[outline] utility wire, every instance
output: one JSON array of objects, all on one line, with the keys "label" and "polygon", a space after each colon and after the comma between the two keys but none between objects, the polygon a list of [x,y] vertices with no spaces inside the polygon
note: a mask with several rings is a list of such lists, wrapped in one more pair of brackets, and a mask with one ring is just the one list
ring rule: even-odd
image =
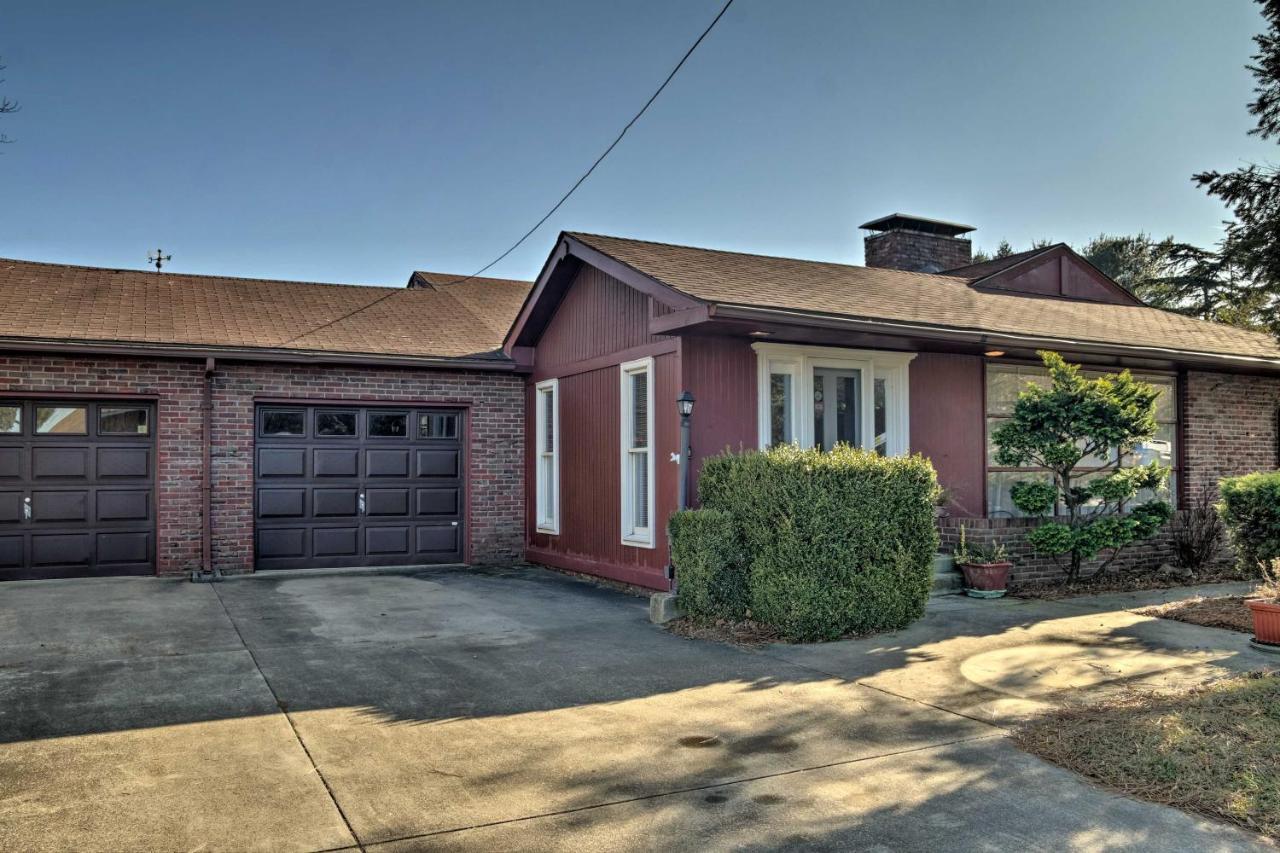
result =
[{"label": "utility wire", "polygon": [[[732,5],[735,0],[727,0],[719,12],[688,49],[661,84],[638,111],[622,129],[606,149],[547,212],[513,244],[493,260],[472,274],[444,283],[440,286],[454,285],[476,278],[503,260],[520,246],[556,213],[609,155],[661,94]],[[343,321],[384,301],[401,291],[397,288],[359,308],[282,342],[276,346],[284,346]]]}]

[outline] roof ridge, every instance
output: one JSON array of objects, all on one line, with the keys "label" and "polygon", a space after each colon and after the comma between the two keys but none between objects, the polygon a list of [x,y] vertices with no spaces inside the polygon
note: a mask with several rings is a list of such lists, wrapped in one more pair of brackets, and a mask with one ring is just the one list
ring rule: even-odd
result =
[{"label": "roof ridge", "polygon": [[454,274],[414,269],[411,274],[425,276],[448,276],[457,280],[442,282],[426,282],[435,288],[450,287],[471,281],[512,283],[526,285],[533,283],[523,279],[503,278],[491,276],[479,276],[460,274]]},{"label": "roof ridge", "polygon": [[870,267],[861,265],[786,256],[734,251],[686,244],[678,244],[649,240],[583,232],[566,231],[567,236],[615,240],[681,249],[751,258],[759,258],[850,269],[864,270],[869,269],[884,272],[923,277],[944,282],[954,282],[959,277],[940,273],[929,273],[885,267]]},{"label": "roof ridge", "polygon": [[1002,262],[1013,264],[1068,244],[1061,242],[1011,253],[1005,256],[989,258],[983,261],[978,261],[941,271],[938,275],[954,277],[964,277],[959,275],[962,271],[976,267],[985,266]]},{"label": "roof ridge", "polygon": [[274,279],[195,273],[157,273],[141,270],[95,266],[82,264],[69,264],[0,257],[0,266],[9,263],[50,268],[77,270],[87,270],[119,274],[134,274],[163,279],[169,277],[189,279],[214,279],[219,281],[349,288],[393,290],[403,290],[407,288],[389,285],[339,283],[302,280]]}]

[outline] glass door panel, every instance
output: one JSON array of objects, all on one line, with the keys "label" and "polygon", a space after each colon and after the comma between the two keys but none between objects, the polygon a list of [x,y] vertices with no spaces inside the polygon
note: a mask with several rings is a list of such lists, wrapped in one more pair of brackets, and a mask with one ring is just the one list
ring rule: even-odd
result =
[{"label": "glass door panel", "polygon": [[862,445],[861,430],[862,412],[861,371],[815,368],[813,376],[814,420],[814,445],[825,451],[830,449],[838,443],[845,443],[858,447]]}]

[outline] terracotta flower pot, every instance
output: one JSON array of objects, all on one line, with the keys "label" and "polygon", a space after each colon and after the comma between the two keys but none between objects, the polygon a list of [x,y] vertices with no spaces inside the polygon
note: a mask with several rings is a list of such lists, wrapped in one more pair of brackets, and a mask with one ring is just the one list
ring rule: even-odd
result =
[{"label": "terracotta flower pot", "polygon": [[1007,587],[1008,574],[1012,565],[1009,561],[995,563],[962,563],[960,567],[963,573],[968,594],[974,597],[997,597],[1004,594]]},{"label": "terracotta flower pot", "polygon": [[1280,650],[1280,602],[1267,599],[1250,599],[1245,602],[1252,612],[1256,643],[1268,646],[1274,645]]}]

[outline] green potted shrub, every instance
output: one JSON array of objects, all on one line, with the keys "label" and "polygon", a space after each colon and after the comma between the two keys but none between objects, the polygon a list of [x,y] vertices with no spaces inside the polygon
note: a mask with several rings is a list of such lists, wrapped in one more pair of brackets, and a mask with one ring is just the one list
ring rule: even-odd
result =
[{"label": "green potted shrub", "polygon": [[970,546],[967,540],[965,528],[961,525],[958,544],[952,556],[963,573],[967,595],[978,598],[998,598],[1006,594],[1008,576],[1012,564],[1007,558],[1007,551],[1002,543],[995,541],[988,545]]}]

